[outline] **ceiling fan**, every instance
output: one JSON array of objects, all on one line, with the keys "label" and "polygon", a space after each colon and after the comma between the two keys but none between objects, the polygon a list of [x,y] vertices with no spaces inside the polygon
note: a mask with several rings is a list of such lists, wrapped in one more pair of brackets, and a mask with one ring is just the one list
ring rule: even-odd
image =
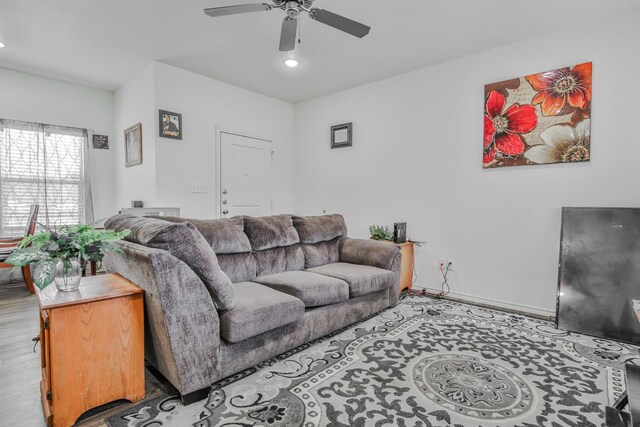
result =
[{"label": "ceiling fan", "polygon": [[287,15],[283,21],[281,32],[280,47],[280,51],[289,51],[294,50],[296,38],[298,22],[298,18],[301,12],[307,12],[312,19],[357,37],[361,38],[367,35],[371,28],[368,26],[323,9],[311,7],[315,0],[272,0],[272,4],[264,3],[237,5],[218,7],[205,9],[204,11],[208,16],[215,17],[252,12],[263,11],[269,11],[273,9],[280,9],[285,11]]}]

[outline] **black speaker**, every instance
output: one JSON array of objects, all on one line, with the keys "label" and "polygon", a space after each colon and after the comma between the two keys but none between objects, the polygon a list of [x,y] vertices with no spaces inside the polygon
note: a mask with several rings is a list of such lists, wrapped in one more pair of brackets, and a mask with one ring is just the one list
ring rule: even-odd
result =
[{"label": "black speaker", "polygon": [[406,241],[406,223],[404,222],[402,223],[394,223],[394,242],[397,243],[405,243]]}]

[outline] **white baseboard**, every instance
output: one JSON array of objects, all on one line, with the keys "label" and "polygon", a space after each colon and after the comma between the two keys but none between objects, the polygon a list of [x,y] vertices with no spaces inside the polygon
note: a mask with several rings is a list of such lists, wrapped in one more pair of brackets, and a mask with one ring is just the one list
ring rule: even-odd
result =
[{"label": "white baseboard", "polygon": [[[556,313],[549,310],[522,304],[513,303],[499,300],[485,298],[477,296],[461,293],[451,291],[448,295],[450,297],[462,301],[462,302],[475,303],[497,308],[501,308],[514,311],[531,314],[536,316],[549,317],[555,317]],[[414,286],[414,289],[426,289],[428,292],[437,293],[441,290],[427,287]]]}]

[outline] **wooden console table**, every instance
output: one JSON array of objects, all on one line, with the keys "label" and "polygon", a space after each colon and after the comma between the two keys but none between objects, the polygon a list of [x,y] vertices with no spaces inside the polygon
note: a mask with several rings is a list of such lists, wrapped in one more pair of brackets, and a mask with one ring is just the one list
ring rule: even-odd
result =
[{"label": "wooden console table", "polygon": [[134,402],[142,399],[145,395],[144,358],[143,290],[116,273],[83,278],[79,290],[68,292],[59,292],[53,283],[43,290],[37,290],[40,308],[40,333],[42,372],[41,388],[43,409],[47,425],[51,427],[71,427],[80,415],[90,409],[118,399],[125,399]]}]

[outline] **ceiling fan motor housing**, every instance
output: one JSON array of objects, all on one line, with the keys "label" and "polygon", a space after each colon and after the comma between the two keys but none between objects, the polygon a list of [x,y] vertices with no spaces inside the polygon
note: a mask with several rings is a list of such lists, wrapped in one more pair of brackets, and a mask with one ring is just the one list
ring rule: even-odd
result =
[{"label": "ceiling fan motor housing", "polygon": [[292,18],[296,18],[298,16],[300,12],[299,7],[299,3],[296,1],[287,1],[285,7],[286,12],[288,16]]},{"label": "ceiling fan motor housing", "polygon": [[283,4],[292,2],[297,3],[303,6],[303,7],[307,8],[311,7],[315,0],[272,0],[273,5],[276,7],[281,7]]}]

